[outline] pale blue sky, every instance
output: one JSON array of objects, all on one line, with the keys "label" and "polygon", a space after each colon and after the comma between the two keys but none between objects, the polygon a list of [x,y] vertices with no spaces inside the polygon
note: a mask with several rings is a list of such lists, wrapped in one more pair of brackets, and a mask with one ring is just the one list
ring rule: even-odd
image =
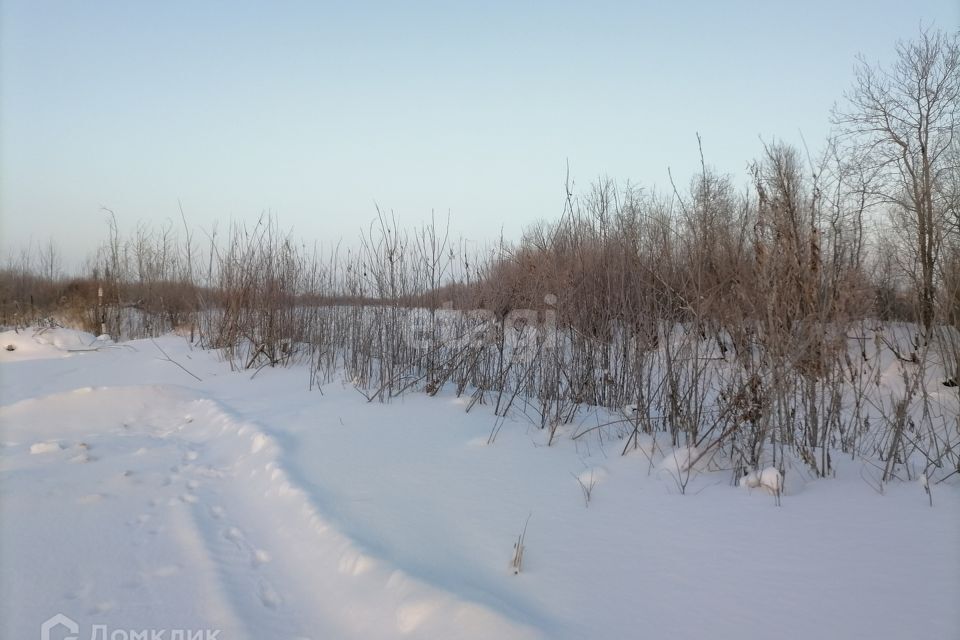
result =
[{"label": "pale blue sky", "polygon": [[410,225],[450,210],[454,230],[475,242],[516,235],[533,220],[556,218],[562,208],[566,161],[580,187],[602,174],[646,186],[666,186],[668,166],[684,185],[698,165],[695,131],[702,134],[708,163],[742,176],[747,162],[758,155],[763,136],[818,146],[827,133],[830,106],[850,83],[855,54],[890,61],[896,39],[914,37],[922,23],[955,30],[960,24],[960,2],[953,0],[690,2],[507,2],[467,3],[261,2],[61,2],[3,0],[0,8],[0,247],[2,251],[54,237],[71,265],[95,247],[106,231],[102,206],[114,209],[125,231],[142,221],[179,220],[178,197],[195,226],[254,219],[268,208],[307,241],[351,240],[375,215],[374,202]]}]

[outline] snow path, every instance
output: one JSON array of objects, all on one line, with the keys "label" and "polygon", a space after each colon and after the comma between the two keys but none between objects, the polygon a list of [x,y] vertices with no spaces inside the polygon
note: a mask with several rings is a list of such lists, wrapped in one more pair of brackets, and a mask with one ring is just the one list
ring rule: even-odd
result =
[{"label": "snow path", "polygon": [[[96,623],[124,629],[156,628],[223,629],[226,638],[319,637],[438,637],[455,625],[459,636],[519,637],[533,634],[492,610],[447,594],[363,553],[346,537],[332,528],[278,463],[278,444],[255,425],[240,420],[222,405],[195,392],[171,386],[136,386],[81,389],[24,401],[0,408],[0,421],[5,425],[32,425],[31,434],[36,439],[42,424],[61,439],[43,441],[53,446],[31,455],[28,443],[7,444],[4,457],[11,480],[5,488],[4,517],[20,526],[3,529],[4,564],[6,576],[36,576],[44,579],[9,587],[18,594],[15,600],[4,598],[4,607],[18,601],[50,603],[49,612],[65,609],[51,597],[58,591]],[[177,601],[192,603],[190,610],[155,608],[166,590],[180,592]],[[128,607],[115,594],[139,590],[150,607]],[[122,566],[127,578],[117,585],[97,575],[112,566]],[[69,501],[60,499],[75,485],[97,489]],[[84,415],[84,421],[66,430],[54,417]],[[55,529],[48,544],[38,544],[32,533]],[[46,616],[15,631],[25,638]],[[54,514],[36,508],[54,497]],[[16,611],[3,611],[4,620],[18,620]],[[60,572],[65,557],[71,566],[66,576]],[[50,579],[61,582],[52,594]],[[124,417],[111,425],[110,414]]]},{"label": "snow path", "polygon": [[[198,383],[162,357],[149,341],[94,352],[65,354],[59,346],[8,333],[2,339],[24,347],[0,356],[0,638],[35,638],[41,622],[59,611],[82,623],[86,639],[93,623],[116,629],[221,629],[221,640],[288,638],[617,638],[643,636],[686,638],[960,638],[960,492],[954,484],[935,487],[933,510],[919,485],[895,484],[881,497],[860,478],[861,464],[839,461],[837,479],[810,482],[776,509],[770,496],[730,487],[727,473],[704,474],[680,497],[674,480],[638,452],[621,458],[621,442],[563,438],[548,449],[545,434],[520,422],[506,424],[493,447],[485,445],[492,418],[482,405],[466,415],[462,398],[411,395],[387,405],[369,404],[347,384],[326,384],[323,394],[307,390],[305,370],[232,371],[215,357],[170,336],[159,341],[165,351],[204,380]],[[523,573],[515,577],[508,568],[513,542],[531,512]],[[576,479],[597,482],[588,508]]]}]

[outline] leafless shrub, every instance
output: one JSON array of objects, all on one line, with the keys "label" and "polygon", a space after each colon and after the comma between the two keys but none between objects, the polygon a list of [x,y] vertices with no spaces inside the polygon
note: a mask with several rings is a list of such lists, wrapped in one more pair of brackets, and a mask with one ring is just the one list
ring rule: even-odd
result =
[{"label": "leafless shrub", "polygon": [[524,551],[525,553],[525,536],[532,513],[528,515],[522,530],[514,544],[514,552],[511,561],[511,567],[515,575],[519,574],[522,570]]},{"label": "leafless shrub", "polygon": [[[0,311],[3,323],[24,326],[56,312],[72,324],[129,339],[178,330],[202,346],[219,350],[234,368],[253,370],[299,363],[309,366],[311,389],[343,376],[370,401],[386,402],[411,390],[469,396],[468,408],[488,404],[495,418],[488,441],[492,443],[510,418],[526,417],[552,445],[578,416],[631,410],[573,437],[623,438],[623,455],[649,439],[692,454],[678,484],[684,492],[697,462],[722,460],[737,479],[746,471],[799,460],[818,477],[833,473],[833,455],[860,456],[877,463],[878,483],[922,474],[932,485],[960,471],[959,397],[939,385],[957,382],[960,353],[960,172],[953,120],[954,40],[925,33],[918,44],[901,47],[902,64],[887,74],[864,67],[857,79],[851,113],[837,118],[842,134],[817,158],[774,142],[751,167],[749,189],[710,169],[700,148],[701,169],[686,188],[673,184],[667,193],[601,179],[579,194],[570,187],[559,220],[530,227],[519,240],[473,250],[450,236],[449,222],[435,219],[416,229],[403,228],[392,213],[379,211],[354,248],[305,246],[268,214],[255,223],[206,232],[207,243],[198,243],[181,209],[181,225],[139,226],[123,234],[117,216],[107,210],[107,239],[83,277],[64,279],[55,245],[25,253],[0,272]],[[914,108],[902,101],[904,73],[944,80],[936,126],[928,130],[936,158],[909,142],[905,158],[892,159],[897,128],[873,132],[870,105],[905,113]],[[902,165],[932,179],[920,192],[907,194],[886,169]],[[911,230],[908,244],[875,223],[883,219]],[[919,318],[920,333],[894,321]]]}]

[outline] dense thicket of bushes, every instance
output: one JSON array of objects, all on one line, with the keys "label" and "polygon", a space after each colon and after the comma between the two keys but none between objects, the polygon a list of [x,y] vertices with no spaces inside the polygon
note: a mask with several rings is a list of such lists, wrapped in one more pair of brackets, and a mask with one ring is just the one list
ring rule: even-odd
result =
[{"label": "dense thicket of bushes", "polygon": [[[862,455],[877,461],[878,482],[919,473],[943,479],[960,471],[960,422],[956,392],[941,393],[940,384],[957,375],[960,358],[960,195],[958,135],[935,161],[924,156],[930,136],[901,150],[926,175],[923,194],[915,181],[897,186],[869,156],[883,143],[870,130],[865,148],[856,129],[847,129],[815,162],[782,144],[770,144],[752,167],[746,187],[712,171],[705,161],[690,185],[659,192],[600,179],[586,193],[570,193],[559,219],[531,227],[520,240],[470,253],[437,222],[409,231],[381,212],[353,251],[323,253],[297,242],[270,217],[201,239],[188,229],[141,227],[124,237],[111,214],[105,241],[82,278],[60,278],[52,245],[34,261],[27,255],[0,272],[0,323],[25,327],[49,315],[96,332],[132,338],[179,331],[206,347],[219,349],[235,367],[249,369],[298,362],[310,364],[311,386],[342,374],[370,398],[384,401],[413,388],[433,394],[446,386],[491,406],[498,419],[491,440],[507,415],[525,415],[553,435],[585,413],[604,406],[620,416],[603,426],[624,440],[624,453],[639,444],[642,434],[663,433],[698,457],[723,459],[739,475],[746,468],[797,460],[818,476],[832,472],[832,454]],[[960,91],[960,60],[956,40],[926,33],[916,47],[943,57],[941,79]],[[912,189],[900,198],[876,197]]]}]

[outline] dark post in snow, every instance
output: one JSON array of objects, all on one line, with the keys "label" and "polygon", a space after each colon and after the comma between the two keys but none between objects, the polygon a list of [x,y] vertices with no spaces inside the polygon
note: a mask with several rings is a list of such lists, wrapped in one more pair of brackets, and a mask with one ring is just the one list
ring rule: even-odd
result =
[{"label": "dark post in snow", "polygon": [[104,335],[106,333],[105,324],[105,311],[103,305],[103,288],[101,284],[98,288],[98,316],[100,320],[100,335]]}]

